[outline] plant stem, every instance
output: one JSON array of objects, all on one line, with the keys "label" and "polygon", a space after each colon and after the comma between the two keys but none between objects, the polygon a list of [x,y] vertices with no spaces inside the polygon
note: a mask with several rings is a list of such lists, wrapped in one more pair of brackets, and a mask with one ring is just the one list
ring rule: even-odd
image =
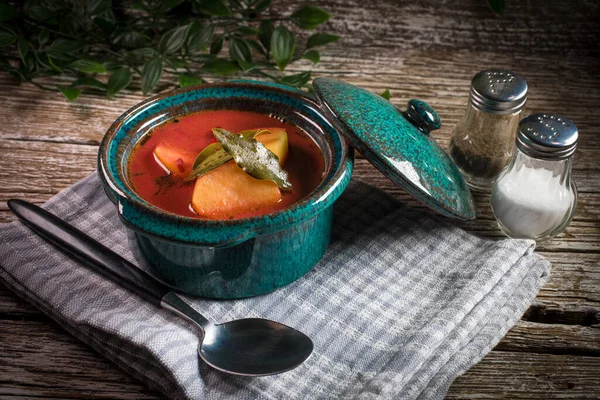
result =
[{"label": "plant stem", "polygon": [[28,82],[41,89],[54,92],[60,92],[58,91],[60,90],[49,87],[43,85],[38,83],[33,80],[29,80]]}]

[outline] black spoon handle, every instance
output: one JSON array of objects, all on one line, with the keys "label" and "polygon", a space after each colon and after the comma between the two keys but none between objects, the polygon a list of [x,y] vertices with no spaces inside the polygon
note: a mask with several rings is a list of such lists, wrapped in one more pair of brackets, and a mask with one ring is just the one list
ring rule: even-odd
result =
[{"label": "black spoon handle", "polygon": [[35,232],[58,247],[86,264],[98,273],[108,278],[155,305],[161,306],[161,298],[172,290],[162,284],[146,273],[114,252],[71,225],[45,210],[31,203],[21,200],[11,199],[7,203],[12,212],[26,225]]}]

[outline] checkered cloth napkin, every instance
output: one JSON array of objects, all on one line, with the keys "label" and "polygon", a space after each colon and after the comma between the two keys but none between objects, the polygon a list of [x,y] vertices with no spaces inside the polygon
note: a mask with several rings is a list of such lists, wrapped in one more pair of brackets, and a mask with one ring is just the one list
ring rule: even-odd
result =
[{"label": "checkered cloth napkin", "polygon": [[[248,317],[262,317],[281,322],[309,334],[315,345],[314,353],[302,366],[280,375],[256,378],[230,376],[207,367],[196,355],[199,332],[169,312],[153,306],[74,261],[17,222],[0,226],[0,278],[6,285],[127,372],[173,399],[441,399],[454,379],[480,360],[522,315],[548,277],[551,265],[533,252],[533,241],[517,240],[482,241],[429,213],[408,208],[387,194],[364,183],[353,181],[337,203],[332,244],[320,263],[303,278],[272,293],[243,300],[221,301],[184,298],[213,323]],[[125,229],[119,221],[116,210],[103,193],[95,173],[47,202],[46,208],[135,263]]]}]

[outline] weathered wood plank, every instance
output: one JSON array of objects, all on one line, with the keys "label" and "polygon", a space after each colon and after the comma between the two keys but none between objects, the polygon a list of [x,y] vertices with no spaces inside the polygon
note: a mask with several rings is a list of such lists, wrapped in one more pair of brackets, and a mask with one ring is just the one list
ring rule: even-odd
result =
[{"label": "weathered wood plank", "polygon": [[[424,62],[434,57],[432,53],[422,52],[415,55],[411,54],[398,65],[398,55],[364,57],[362,53],[349,53],[360,59],[345,60],[352,69],[348,71],[334,71],[336,77],[378,93],[387,88],[392,92],[392,102],[403,108],[409,98],[420,98],[431,103],[442,117],[443,127],[434,136],[449,137],[452,128],[464,113],[471,78],[478,71],[491,65],[514,68],[518,64],[518,71],[526,77],[530,86],[528,112],[555,112],[571,118],[579,126],[581,137],[581,148],[593,145],[594,132],[600,123],[600,116],[588,112],[588,108],[594,108],[600,100],[600,79],[594,58],[571,60],[556,54],[555,59],[533,55],[525,60],[512,54],[498,62],[497,55],[492,53],[483,54],[464,52],[434,55],[442,58],[442,66]],[[119,96],[119,101],[110,101],[94,95],[83,95],[76,103],[68,104],[55,93],[44,92],[28,84],[17,86],[3,73],[0,77],[0,90],[11,92],[11,96],[0,98],[0,106],[7,112],[0,114],[0,138],[57,141],[76,143],[98,144],[106,130],[121,113],[145,98],[132,92]],[[331,76],[337,65],[338,56],[334,54],[328,57],[324,55],[323,62],[314,69],[314,76]],[[456,78],[440,73],[440,68],[457,69]],[[560,76],[574,69],[582,71],[576,75]],[[559,75],[562,84],[557,87],[555,80]],[[290,68],[292,72],[300,71],[306,68]],[[579,96],[582,91],[586,93],[585,97]]]},{"label": "weathered wood plank", "polygon": [[600,358],[594,357],[569,356],[545,354],[491,351],[483,360],[454,382],[447,395],[447,399],[466,399],[471,398],[504,399],[597,399],[600,385]]},{"label": "weathered wood plank", "polygon": [[600,357],[600,326],[596,327],[586,327],[577,325],[548,324],[525,321],[521,320],[513,327],[496,347],[495,350],[502,351],[556,354],[564,354],[590,356]]},{"label": "weathered wood plank", "polygon": [[7,398],[11,396],[24,398],[39,397],[67,397],[83,399],[113,398],[117,399],[154,399],[162,397],[149,389],[143,384],[132,378],[75,338],[67,334],[59,327],[53,323],[26,321],[9,321],[3,320],[0,328],[0,398]]}]

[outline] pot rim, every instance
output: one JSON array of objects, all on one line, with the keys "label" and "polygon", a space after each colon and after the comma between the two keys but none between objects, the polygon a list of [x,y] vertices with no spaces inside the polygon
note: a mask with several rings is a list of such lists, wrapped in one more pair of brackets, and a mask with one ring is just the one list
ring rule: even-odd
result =
[{"label": "pot rim", "polygon": [[[177,89],[151,97],[131,107],[115,120],[106,133],[100,145],[98,155],[98,171],[103,187],[113,202],[117,203],[120,217],[126,226],[144,235],[170,242],[211,246],[227,246],[235,244],[260,234],[282,230],[291,223],[300,223],[316,215],[333,204],[349,183],[353,167],[353,149],[349,148],[341,134],[324,111],[316,98],[302,91],[274,83],[245,80],[239,80],[221,83],[201,85]],[[217,89],[233,89],[252,90],[293,98],[319,117],[330,126],[321,126],[325,134],[328,149],[322,149],[323,155],[331,163],[326,175],[316,189],[306,197],[284,209],[258,216],[229,220],[213,220],[182,216],[162,209],[147,202],[127,185],[124,171],[111,164],[110,158],[114,163],[118,156],[109,157],[111,147],[117,135],[128,121],[137,114],[151,105],[192,92]],[[119,143],[136,132],[133,128],[116,142]],[[138,122],[136,126],[151,120],[152,113]],[[325,133],[325,131],[335,132],[335,136]],[[117,171],[116,176],[111,167]]]}]

